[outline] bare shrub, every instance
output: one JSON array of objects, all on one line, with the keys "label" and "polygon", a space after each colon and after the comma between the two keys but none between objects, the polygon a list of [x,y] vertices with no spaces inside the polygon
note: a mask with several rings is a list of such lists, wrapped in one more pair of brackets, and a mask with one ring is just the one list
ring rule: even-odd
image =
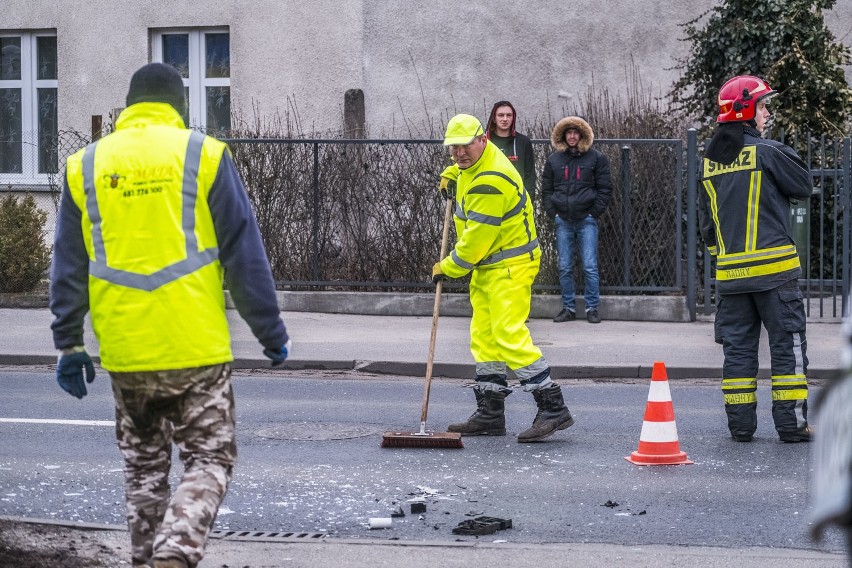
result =
[{"label": "bare shrub", "polygon": [[[421,127],[403,114],[403,127],[411,140],[366,140],[362,143],[339,140],[340,132],[325,133],[328,139],[306,139],[294,106],[283,114],[263,121],[255,108],[253,120],[236,117],[230,146],[254,206],[275,277],[282,285],[301,287],[332,283],[344,289],[371,286],[389,289],[418,285],[427,288],[431,265],[438,258],[443,208],[436,191],[438,175],[451,161],[438,139],[452,111],[441,111],[436,118],[428,114]],[[596,132],[598,147],[610,157],[613,174],[613,204],[601,222],[600,269],[603,287],[673,287],[679,262],[675,256],[676,229],[676,151],[672,143],[630,144],[630,188],[626,193],[629,223],[623,214],[622,144],[602,139],[675,139],[684,130],[670,120],[657,101],[635,78],[625,102],[605,90],[590,93],[577,108],[563,113],[584,115]],[[542,269],[537,281],[538,288],[553,289],[558,285],[552,223],[546,218],[537,197],[534,203],[543,255]],[[556,119],[546,118],[523,122],[520,129],[539,139],[535,146],[537,168],[540,172],[550,151],[549,134]],[[417,138],[425,132],[431,139]]]}]

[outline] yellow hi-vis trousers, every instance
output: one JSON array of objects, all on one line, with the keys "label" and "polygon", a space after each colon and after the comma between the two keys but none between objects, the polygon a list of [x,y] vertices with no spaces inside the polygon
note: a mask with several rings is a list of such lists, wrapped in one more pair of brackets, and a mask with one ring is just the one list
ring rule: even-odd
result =
[{"label": "yellow hi-vis trousers", "polygon": [[473,311],[470,329],[471,337],[471,351],[476,363],[477,375],[505,375],[507,366],[514,371],[517,378],[524,382],[549,369],[540,349],[533,342],[526,324],[530,309],[532,283],[539,270],[540,261],[534,261],[490,269],[476,268],[472,273],[470,288],[470,299]]}]

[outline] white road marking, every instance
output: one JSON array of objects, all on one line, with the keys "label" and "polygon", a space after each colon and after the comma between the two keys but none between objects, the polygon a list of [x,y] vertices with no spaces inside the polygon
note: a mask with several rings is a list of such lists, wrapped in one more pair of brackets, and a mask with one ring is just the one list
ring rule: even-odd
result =
[{"label": "white road marking", "polygon": [[115,426],[115,422],[107,420],[71,420],[49,419],[35,419],[13,418],[0,418],[0,423],[19,423],[42,424],[70,425],[81,426]]}]

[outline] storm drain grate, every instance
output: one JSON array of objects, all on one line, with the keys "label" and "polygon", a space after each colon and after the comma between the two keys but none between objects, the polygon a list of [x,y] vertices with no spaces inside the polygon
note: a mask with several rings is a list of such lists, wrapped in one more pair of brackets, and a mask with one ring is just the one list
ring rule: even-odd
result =
[{"label": "storm drain grate", "polygon": [[275,542],[287,541],[288,542],[317,542],[327,536],[327,533],[319,532],[256,531],[242,531],[212,530],[209,536],[213,538],[225,540],[252,541],[260,542],[264,541]]},{"label": "storm drain grate", "polygon": [[319,441],[340,440],[379,435],[384,431],[383,427],[376,425],[333,422],[323,423],[301,422],[284,422],[267,427],[257,431],[256,434],[261,437],[273,439],[307,441]]}]

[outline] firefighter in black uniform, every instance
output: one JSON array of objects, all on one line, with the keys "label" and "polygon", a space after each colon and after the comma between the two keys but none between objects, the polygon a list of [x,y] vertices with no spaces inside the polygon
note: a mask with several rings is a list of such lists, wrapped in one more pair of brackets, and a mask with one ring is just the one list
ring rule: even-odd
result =
[{"label": "firefighter in black uniform", "polygon": [[810,440],[811,431],[807,421],[807,390],[806,321],[802,293],[797,284],[802,270],[790,226],[790,204],[808,198],[812,192],[812,179],[808,168],[792,148],[775,141],[762,139],[762,134],[770,115],[767,105],[769,98],[776,94],[764,80],[751,76],[737,76],[726,82],[719,91],[718,101],[720,109],[716,133],[706,147],[699,204],[701,231],[710,253],[716,260],[717,311],[715,321],[715,341],[723,345],[724,359],[722,388],[730,433],[737,442],[750,442],[756,429],[758,350],[761,323],[767,330],[771,355],[772,415],[779,438],[785,442],[805,442]]}]

